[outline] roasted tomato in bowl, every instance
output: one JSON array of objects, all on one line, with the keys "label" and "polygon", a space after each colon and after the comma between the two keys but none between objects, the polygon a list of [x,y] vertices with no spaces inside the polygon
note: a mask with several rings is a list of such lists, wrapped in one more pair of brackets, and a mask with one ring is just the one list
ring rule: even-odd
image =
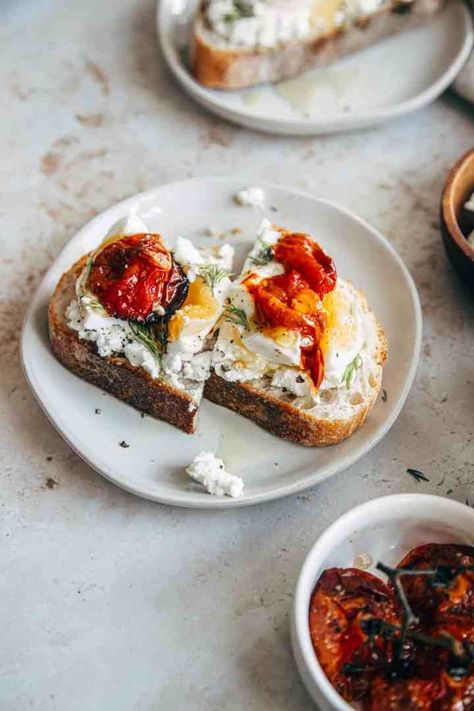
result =
[{"label": "roasted tomato in bowl", "polygon": [[468,546],[445,544],[426,544],[415,548],[400,561],[397,567],[412,571],[417,570],[425,572],[436,569],[438,572],[436,577],[425,575],[411,575],[403,576],[403,586],[408,600],[413,611],[424,627],[444,625],[467,627],[471,629],[473,643],[474,641],[474,547]]},{"label": "roasted tomato in bowl", "polygon": [[104,244],[93,257],[87,284],[89,288],[110,315],[118,318],[143,322],[170,315],[181,306],[187,295],[189,283],[183,269],[176,262],[158,234],[144,233],[120,238]]},{"label": "roasted tomato in bowl", "polygon": [[395,568],[379,565],[379,569],[388,575],[387,582],[366,572],[350,568],[332,568],[325,570],[318,580],[310,602],[309,625],[312,644],[322,669],[333,686],[343,698],[364,711],[474,711],[474,548],[466,545],[448,544],[426,544],[411,550]]},{"label": "roasted tomato in bowl", "polygon": [[398,619],[398,612],[395,599],[392,593],[380,579],[366,572],[356,569],[343,569],[334,568],[325,570],[317,584],[311,599],[309,614],[309,622],[311,639],[320,664],[334,687],[346,700],[357,701],[364,698],[367,694],[379,664],[379,660],[392,657],[391,643],[380,637],[371,644],[365,624],[368,620],[381,620],[394,624]]}]

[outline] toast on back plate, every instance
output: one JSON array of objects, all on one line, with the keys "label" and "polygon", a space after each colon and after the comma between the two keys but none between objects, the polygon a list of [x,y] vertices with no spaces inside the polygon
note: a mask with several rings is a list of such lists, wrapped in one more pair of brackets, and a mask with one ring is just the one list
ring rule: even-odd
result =
[{"label": "toast on back plate", "polygon": [[294,76],[308,69],[328,65],[342,57],[377,42],[381,39],[419,25],[437,13],[447,0],[292,0],[202,0],[195,23],[190,48],[190,62],[193,73],[197,80],[208,87],[222,89],[240,89],[266,82],[277,82]]},{"label": "toast on back plate", "polygon": [[233,250],[228,244],[212,250],[198,250],[186,239],[179,237],[174,252],[168,249],[160,236],[149,232],[145,224],[137,217],[132,216],[113,227],[102,244],[94,251],[78,260],[61,278],[50,301],[48,313],[50,338],[54,354],[70,370],[142,411],[172,424],[189,433],[194,431],[205,380],[209,374],[211,355],[207,337],[219,317],[230,283],[228,275],[232,266]]},{"label": "toast on back plate", "polygon": [[334,444],[348,437],[365,421],[381,388],[382,368],[387,356],[387,342],[383,331],[362,293],[337,276],[333,261],[309,235],[289,232],[264,220],[255,244],[246,261],[239,279],[232,285],[225,310],[216,327],[216,340],[213,352],[211,374],[205,385],[205,397],[250,419],[280,437],[309,446],[322,446]]}]

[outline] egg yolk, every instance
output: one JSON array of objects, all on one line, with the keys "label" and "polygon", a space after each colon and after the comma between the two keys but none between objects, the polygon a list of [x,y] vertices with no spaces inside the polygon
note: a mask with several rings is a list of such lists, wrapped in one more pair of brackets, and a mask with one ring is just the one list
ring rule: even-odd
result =
[{"label": "egg yolk", "polygon": [[196,280],[190,283],[187,296],[180,310],[172,316],[169,322],[168,331],[168,337],[169,341],[174,342],[178,339],[186,322],[193,321],[202,321],[207,320],[213,317],[219,307],[217,300],[213,297],[211,289],[201,278],[197,278]]}]

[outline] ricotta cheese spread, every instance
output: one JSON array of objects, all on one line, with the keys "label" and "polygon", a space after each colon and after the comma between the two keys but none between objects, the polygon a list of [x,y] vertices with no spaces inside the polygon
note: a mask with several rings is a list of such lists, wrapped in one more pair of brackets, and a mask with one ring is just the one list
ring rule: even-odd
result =
[{"label": "ricotta cheese spread", "polygon": [[235,202],[242,206],[247,206],[256,208],[261,209],[265,209],[265,195],[264,190],[258,187],[249,187],[238,192],[235,196]]},{"label": "ricotta cheese spread", "polygon": [[344,24],[374,13],[390,0],[294,0],[290,2],[283,0],[208,0],[204,12],[205,19],[208,25],[225,45],[247,48],[269,48],[295,40],[299,40],[314,35],[326,33]]},{"label": "ricotta cheese spread", "polygon": [[223,41],[234,46],[251,47],[271,47],[279,43],[301,38],[310,34],[312,29],[312,9],[315,3],[310,0],[295,0],[291,2],[283,2],[279,0],[209,0],[205,9],[205,17],[208,24]]},{"label": "ricotta cheese spread", "polygon": [[236,498],[242,495],[244,487],[244,481],[239,477],[226,472],[224,462],[209,451],[203,451],[195,457],[193,461],[186,469],[187,474],[193,479],[204,486],[209,494],[220,496],[225,495]]}]

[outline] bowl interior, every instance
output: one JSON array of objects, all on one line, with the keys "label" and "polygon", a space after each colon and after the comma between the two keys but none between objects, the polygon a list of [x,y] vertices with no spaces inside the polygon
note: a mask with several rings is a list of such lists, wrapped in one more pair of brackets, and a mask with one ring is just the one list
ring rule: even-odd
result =
[{"label": "bowl interior", "polygon": [[363,568],[383,578],[374,567],[378,561],[395,566],[407,552],[419,545],[429,543],[449,543],[474,544],[474,509],[441,497],[409,494],[385,497],[362,504],[339,518],[318,540],[307,557],[299,579],[295,598],[294,617],[295,633],[303,666],[303,677],[312,696],[325,708],[347,710],[351,708],[337,693],[327,679],[318,662],[312,646],[309,630],[308,617],[310,598],[317,580],[325,569],[331,567],[360,567],[359,556],[369,557],[370,565]]}]

